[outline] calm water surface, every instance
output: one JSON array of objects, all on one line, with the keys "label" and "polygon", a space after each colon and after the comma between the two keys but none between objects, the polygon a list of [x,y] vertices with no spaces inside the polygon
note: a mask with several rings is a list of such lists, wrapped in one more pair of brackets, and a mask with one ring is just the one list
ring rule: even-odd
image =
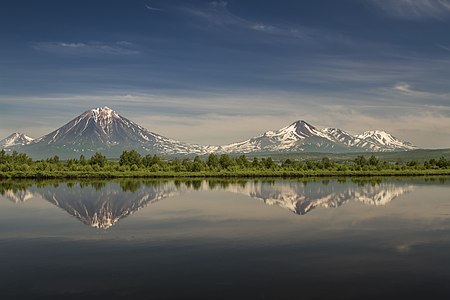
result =
[{"label": "calm water surface", "polygon": [[0,187],[0,299],[70,299],[81,298],[110,299],[136,297],[150,299],[402,299],[410,298],[450,299],[450,180],[446,178],[407,178],[374,180],[340,179],[299,181],[295,180],[224,181],[214,180],[182,181],[151,181],[133,180],[82,182],[77,181],[63,182],[3,181]]}]

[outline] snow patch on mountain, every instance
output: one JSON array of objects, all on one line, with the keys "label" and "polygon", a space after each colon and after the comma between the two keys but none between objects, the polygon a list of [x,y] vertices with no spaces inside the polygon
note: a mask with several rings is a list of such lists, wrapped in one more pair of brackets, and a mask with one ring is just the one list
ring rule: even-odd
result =
[{"label": "snow patch on mountain", "polygon": [[31,143],[34,139],[22,133],[17,132],[10,135],[4,139],[0,141],[0,148],[9,148],[9,147],[25,145]]},{"label": "snow patch on mountain", "polygon": [[299,151],[322,152],[377,152],[404,151],[418,149],[410,143],[401,141],[387,132],[379,130],[371,131],[367,131],[362,134],[356,135],[351,134],[338,128],[331,128],[319,129],[302,120],[303,121],[297,121],[288,126],[276,131],[268,131],[263,134],[241,142],[226,145],[219,147],[218,151],[229,153],[273,152],[278,151]]},{"label": "snow patch on mountain", "polygon": [[372,131],[367,131],[359,135],[355,136],[355,140],[354,145],[357,146],[369,148],[374,151],[383,151],[408,150],[412,150],[417,148],[408,142],[404,142],[400,140],[392,135],[382,130],[376,130]]},{"label": "snow patch on mountain", "polygon": [[311,125],[302,120],[295,122],[290,125],[275,131],[268,131],[261,135],[242,142],[235,143],[219,147],[218,151],[227,152],[245,152],[243,153],[262,151],[282,151],[288,149],[294,149],[299,147],[301,141],[313,137],[319,137],[326,138],[326,135],[321,132]]}]

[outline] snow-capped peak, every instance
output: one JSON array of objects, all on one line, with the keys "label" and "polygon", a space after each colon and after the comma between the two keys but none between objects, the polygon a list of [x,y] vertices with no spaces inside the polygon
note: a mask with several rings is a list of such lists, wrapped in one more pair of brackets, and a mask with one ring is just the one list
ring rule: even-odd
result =
[{"label": "snow-capped peak", "polygon": [[262,152],[283,151],[342,152],[353,151],[351,152],[367,151],[371,152],[376,151],[385,151],[412,150],[417,148],[411,144],[398,139],[386,132],[381,130],[368,131],[358,135],[353,135],[338,128],[331,128],[319,129],[308,123],[302,120],[291,123],[291,124],[276,131],[268,131],[263,134],[239,143],[235,143],[223,146],[219,148],[221,151],[239,153]]},{"label": "snow-capped peak", "polygon": [[22,133],[18,132],[17,132],[10,135],[4,139],[0,141],[0,146],[1,148],[5,148],[15,146],[19,146],[28,144],[34,140],[34,139]]},{"label": "snow-capped peak", "polygon": [[298,136],[298,137],[303,138],[309,137],[317,134],[318,130],[313,126],[309,124],[303,120],[299,120],[284,128],[278,131],[283,132],[292,132]]},{"label": "snow-capped peak", "polygon": [[118,156],[124,150],[134,149],[142,153],[173,154],[185,153],[193,153],[200,154],[209,153],[218,147],[211,147],[189,144],[174,140],[154,133],[142,127],[105,106],[91,109],[86,111],[66,124],[50,133],[34,141],[30,148],[38,149],[37,151],[41,151],[40,149],[50,147],[57,149],[63,148],[65,152],[73,152],[77,154],[81,152],[88,152],[101,151],[106,154]]},{"label": "snow-capped peak", "polygon": [[356,136],[356,144],[361,143],[362,140],[364,144],[367,144],[371,148],[375,149],[379,149],[386,148],[390,150],[393,149],[412,150],[417,148],[408,142],[404,142],[383,130],[372,130],[370,131],[366,131],[361,134]]},{"label": "snow-capped peak", "polygon": [[99,107],[91,109],[90,112],[91,112],[96,115],[111,115],[115,112],[107,106],[103,106],[105,107]]},{"label": "snow-capped peak", "polygon": [[354,143],[355,137],[351,134],[345,131],[338,128],[325,128],[321,130],[322,133],[327,136],[327,139],[341,143],[348,146],[352,146]]},{"label": "snow-capped peak", "polygon": [[119,118],[119,115],[114,111],[105,105],[104,107],[100,107],[96,108],[90,110],[85,113],[86,114],[93,118],[95,122],[99,124],[99,126],[105,130],[112,122],[113,118]]},{"label": "snow-capped peak", "polygon": [[375,137],[376,137],[382,140],[383,139],[387,140],[389,139],[393,139],[394,137],[383,130],[369,130],[371,131],[366,131],[356,137],[360,138]]},{"label": "snow-capped peak", "polygon": [[321,135],[321,133],[313,126],[302,120],[294,122],[288,126],[276,131],[269,131],[264,134],[264,136],[269,137],[277,137],[283,140],[293,140],[304,139],[312,136]]}]

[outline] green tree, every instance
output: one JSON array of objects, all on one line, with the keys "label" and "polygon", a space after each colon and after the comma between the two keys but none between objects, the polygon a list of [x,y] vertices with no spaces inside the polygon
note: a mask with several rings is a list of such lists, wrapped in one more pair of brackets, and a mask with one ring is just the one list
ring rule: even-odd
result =
[{"label": "green tree", "polygon": [[362,155],[360,155],[356,157],[354,161],[355,164],[362,167],[367,165],[368,164],[367,159]]},{"label": "green tree", "polygon": [[176,172],[180,172],[181,171],[183,167],[181,161],[178,159],[177,158],[173,159],[170,163],[170,166],[172,170]]},{"label": "green tree", "polygon": [[234,165],[234,162],[232,158],[227,154],[222,154],[219,159],[220,166],[224,169],[227,169],[233,165]]},{"label": "green tree", "polygon": [[415,168],[419,166],[419,162],[417,160],[413,160],[408,162],[407,161],[407,166],[409,167],[413,167]]},{"label": "green tree", "polygon": [[0,164],[2,164],[6,163],[7,159],[7,155],[5,150],[3,148],[0,153]]},{"label": "green tree", "polygon": [[272,158],[270,157],[267,158],[262,160],[262,163],[265,168],[268,169],[274,168],[276,165]]},{"label": "green tree", "polygon": [[142,163],[146,168],[150,167],[154,165],[161,165],[163,160],[162,158],[156,155],[152,155],[148,154],[142,158]]},{"label": "green tree", "polygon": [[310,160],[307,160],[305,166],[307,170],[315,170],[317,167],[316,163]]},{"label": "green tree", "polygon": [[250,162],[249,161],[245,155],[240,155],[236,160],[237,166],[238,164],[241,169],[246,169],[250,166]]},{"label": "green tree", "polygon": [[259,168],[260,164],[260,163],[257,157],[254,157],[251,164],[252,168],[256,168],[255,169]]},{"label": "green tree", "polygon": [[210,154],[207,159],[207,164],[210,169],[215,169],[219,167],[220,166],[219,157],[215,154]]},{"label": "green tree", "polygon": [[81,153],[79,160],[80,165],[86,165],[87,163],[85,156],[82,154]]},{"label": "green tree", "polygon": [[100,152],[97,152],[90,158],[89,163],[91,165],[97,165],[101,167],[103,167],[106,165],[107,161],[106,156],[102,155]]},{"label": "green tree", "polygon": [[379,162],[379,160],[373,155],[372,154],[368,161],[368,164],[372,166],[378,166]]},{"label": "green tree", "polygon": [[289,158],[287,159],[282,163],[282,167],[285,168],[286,168],[292,167],[293,163],[292,160],[290,160]]},{"label": "green tree", "polygon": [[142,160],[141,157],[141,156],[136,150],[126,151],[126,150],[122,152],[122,153],[119,160],[119,163],[121,166],[126,165],[130,166],[135,165],[140,165]]},{"label": "green tree", "polygon": [[331,169],[333,167],[334,163],[334,162],[327,157],[323,157],[321,161],[322,167],[325,169]]},{"label": "green tree", "polygon": [[446,159],[446,158],[442,156],[443,157],[440,157],[436,164],[439,168],[446,168],[450,166],[450,161]]},{"label": "green tree", "polygon": [[48,162],[52,164],[58,164],[60,163],[60,159],[58,155],[56,155],[52,157],[47,159],[47,163]]}]

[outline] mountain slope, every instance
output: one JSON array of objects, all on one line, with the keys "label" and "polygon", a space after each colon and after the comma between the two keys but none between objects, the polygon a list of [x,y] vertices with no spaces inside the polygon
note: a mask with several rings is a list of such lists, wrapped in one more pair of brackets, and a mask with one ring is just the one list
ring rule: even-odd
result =
[{"label": "mountain slope", "polygon": [[309,151],[311,152],[323,150],[346,150],[346,146],[337,144],[333,141],[329,139],[328,135],[302,120],[295,122],[288,126],[276,131],[268,131],[261,135],[242,142],[227,145],[219,147],[219,151],[234,153],[239,153],[260,152],[265,151],[269,152],[298,151]]},{"label": "mountain slope", "polygon": [[4,139],[0,141],[0,148],[9,148],[11,147],[25,145],[31,143],[34,139],[22,133],[17,132],[10,135]]},{"label": "mountain slope", "polygon": [[303,121],[297,121],[288,126],[276,131],[268,131],[263,134],[238,143],[231,144],[219,147],[219,151],[230,153],[272,152],[327,152],[331,153],[342,152],[379,152],[404,151],[418,149],[410,143],[404,142],[385,132],[378,130],[365,132],[359,135],[353,135],[337,128],[331,128],[319,129]]},{"label": "mountain slope", "polygon": [[121,116],[114,111],[107,107],[102,107],[89,110],[69,122],[56,130],[42,137],[35,140],[21,149],[36,156],[42,153],[54,153],[64,157],[73,156],[74,153],[86,153],[90,154],[97,151],[101,151],[104,155],[118,157],[122,151],[134,149],[143,154],[178,154],[195,153],[202,154],[209,151],[210,147],[189,144],[174,140],[152,132]]},{"label": "mountain slope", "polygon": [[389,151],[406,150],[412,150],[417,148],[408,142],[404,142],[384,131],[380,130],[376,130],[374,131],[367,131],[362,134],[356,136],[354,143],[355,146],[363,148],[368,148],[374,151],[378,151],[385,152]]}]

